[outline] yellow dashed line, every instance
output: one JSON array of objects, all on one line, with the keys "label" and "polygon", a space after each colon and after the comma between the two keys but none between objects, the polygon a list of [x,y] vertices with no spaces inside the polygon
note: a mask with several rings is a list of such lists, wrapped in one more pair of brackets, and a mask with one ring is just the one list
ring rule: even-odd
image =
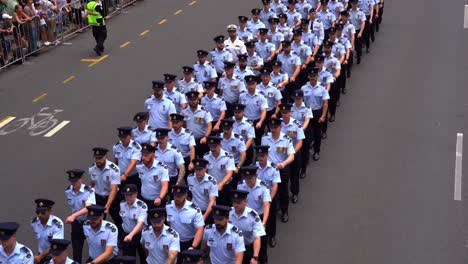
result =
[{"label": "yellow dashed line", "polygon": [[7,116],[1,119],[0,120],[0,125],[6,120],[12,118],[11,116]]},{"label": "yellow dashed line", "polygon": [[120,48],[123,48],[127,46],[132,42],[128,41],[126,42],[121,45],[120,44]]},{"label": "yellow dashed line", "polygon": [[36,98],[35,99],[34,98],[32,102],[35,102],[33,103],[37,102],[49,94],[46,93],[44,93],[42,94]]},{"label": "yellow dashed line", "polygon": [[143,36],[150,32],[150,30],[146,30],[142,32],[141,31],[140,36]]},{"label": "yellow dashed line", "polygon": [[76,78],[77,77],[73,75],[69,77],[62,82],[64,84],[66,84],[72,80]]},{"label": "yellow dashed line", "polygon": [[182,10],[180,9],[178,10],[174,13],[174,15],[178,15],[178,14],[182,13]]},{"label": "yellow dashed line", "polygon": [[90,68],[94,66],[100,62],[104,60],[108,57],[110,56],[107,54],[103,56],[94,62],[88,65],[89,69]]},{"label": "yellow dashed line", "polygon": [[187,4],[190,6],[191,6],[195,4],[196,2],[197,4],[197,1],[193,1]]},{"label": "yellow dashed line", "polygon": [[167,20],[168,19],[164,19],[159,22],[157,23],[160,25],[164,24]]}]

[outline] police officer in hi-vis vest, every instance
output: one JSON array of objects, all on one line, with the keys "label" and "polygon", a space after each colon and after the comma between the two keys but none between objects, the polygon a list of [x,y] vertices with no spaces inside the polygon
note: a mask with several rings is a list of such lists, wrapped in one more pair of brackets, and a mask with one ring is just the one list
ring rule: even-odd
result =
[{"label": "police officer in hi-vis vest", "polygon": [[104,43],[107,37],[107,31],[105,23],[105,18],[104,11],[101,5],[95,0],[88,0],[86,7],[86,11],[87,15],[88,23],[92,28],[92,34],[96,41],[96,45],[94,50],[99,57],[104,51]]}]

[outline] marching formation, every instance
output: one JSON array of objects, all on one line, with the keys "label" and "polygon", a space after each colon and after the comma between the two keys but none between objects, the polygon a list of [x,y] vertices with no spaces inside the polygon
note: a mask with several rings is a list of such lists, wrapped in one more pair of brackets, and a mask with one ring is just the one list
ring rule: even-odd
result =
[{"label": "marching formation", "polygon": [[[31,226],[38,241],[37,255],[16,240],[17,222],[0,222],[0,263],[136,263],[137,256],[140,263],[268,263],[268,249],[276,246],[277,217],[283,224],[289,221],[289,205],[299,203],[301,179],[306,177],[310,158],[317,162],[320,158],[321,143],[327,136],[328,125],[336,120],[337,108],[347,91],[347,80],[351,75],[353,65],[361,63],[364,45],[368,54],[382,20],[384,0],[262,0],[263,8],[253,8],[251,18],[238,16],[239,24],[227,25],[227,35],[215,36],[213,51],[198,50],[196,64],[182,67],[183,77],[179,80],[175,74],[164,74],[164,79],[152,81],[152,94],[144,103],[145,111],[136,113],[133,119],[137,126],[116,128],[119,141],[111,148],[95,147],[91,150],[95,162],[88,170],[72,169],[66,172],[70,183],[64,193],[72,212],[64,221],[53,215],[54,200],[35,199],[37,217],[32,220]],[[64,240],[64,226],[71,226],[71,241]],[[88,248],[87,259],[82,258],[85,240]],[[113,222],[105,220],[108,214]],[[74,260],[68,258],[69,251]]]}]

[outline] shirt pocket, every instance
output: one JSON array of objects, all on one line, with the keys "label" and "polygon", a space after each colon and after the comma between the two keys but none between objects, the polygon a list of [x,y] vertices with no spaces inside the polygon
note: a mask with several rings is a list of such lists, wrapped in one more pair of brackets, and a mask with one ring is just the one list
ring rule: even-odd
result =
[{"label": "shirt pocket", "polygon": [[191,222],[191,218],[187,217],[180,217],[180,219],[181,223],[186,224],[191,224],[192,220]]}]

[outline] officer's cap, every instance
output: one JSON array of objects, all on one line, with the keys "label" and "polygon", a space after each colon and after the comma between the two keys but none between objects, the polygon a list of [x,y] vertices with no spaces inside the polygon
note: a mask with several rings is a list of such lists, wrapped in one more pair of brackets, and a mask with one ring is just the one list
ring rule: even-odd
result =
[{"label": "officer's cap", "polygon": [[106,155],[108,153],[108,149],[101,147],[96,147],[91,150],[93,150],[93,154],[95,158],[99,159]]},{"label": "officer's cap", "polygon": [[51,252],[50,250],[50,252],[51,254],[56,256],[59,255],[68,248],[68,245],[72,243],[71,242],[70,240],[60,239],[54,239],[50,240],[51,247],[50,245]]},{"label": "officer's cap", "polygon": [[187,249],[182,252],[182,263],[185,264],[197,264],[201,261],[203,261],[204,253],[204,251],[200,249],[190,249],[192,250]]},{"label": "officer's cap", "polygon": [[271,3],[271,0],[262,0],[263,5],[267,5]]},{"label": "officer's cap", "polygon": [[238,18],[239,22],[244,23],[248,21],[250,19],[248,17],[244,16],[238,16]]},{"label": "officer's cap", "polygon": [[248,56],[247,54],[238,54],[237,57],[238,55],[238,60],[241,61],[246,61]]},{"label": "officer's cap", "polygon": [[220,42],[224,42],[225,38],[225,36],[223,35],[219,35],[215,37],[214,36],[213,40],[218,43]]},{"label": "officer's cap", "polygon": [[315,67],[311,69],[310,68],[308,75],[311,76],[318,75],[319,71],[319,68]]},{"label": "officer's cap", "polygon": [[271,71],[271,69],[267,67],[263,67],[260,71],[261,75],[270,75]]},{"label": "officer's cap", "polygon": [[284,103],[279,106],[280,107],[280,111],[283,113],[291,112],[290,111],[292,107],[292,104],[286,103]]},{"label": "officer's cap", "polygon": [[171,131],[170,129],[164,128],[159,128],[155,130],[156,136],[159,139],[161,139],[167,136],[168,136],[169,131]]},{"label": "officer's cap", "polygon": [[68,180],[72,182],[79,180],[83,175],[85,171],[81,169],[73,169],[66,171],[66,172],[68,176]]},{"label": "officer's cap", "polygon": [[51,209],[55,203],[54,201],[47,199],[39,198],[34,201],[36,204],[36,209],[39,210]]},{"label": "officer's cap", "polygon": [[208,55],[208,52],[204,50],[197,50],[197,56],[200,57],[204,57]]},{"label": "officer's cap", "polygon": [[212,215],[215,220],[222,220],[229,217],[229,213],[231,209],[229,206],[221,205],[213,205],[212,208]]},{"label": "officer's cap", "polygon": [[282,13],[278,15],[278,18],[281,19],[282,18],[287,19],[288,18],[287,14],[283,13]]},{"label": "officer's cap", "polygon": [[280,126],[282,121],[280,120],[282,119],[276,118],[271,118],[269,121],[269,125],[271,128],[275,128]]},{"label": "officer's cap", "polygon": [[317,10],[314,8],[310,8],[309,11],[309,13],[316,13]]},{"label": "officer's cap", "polygon": [[138,190],[136,185],[134,184],[127,184],[124,186],[123,187],[121,191],[122,194],[127,195],[135,194]]},{"label": "officer's cap", "polygon": [[247,198],[247,196],[249,193],[249,192],[242,190],[232,190],[231,193],[231,197],[234,203],[235,202],[239,202]]},{"label": "officer's cap", "polygon": [[271,148],[267,145],[262,145],[260,146],[255,146],[254,148],[257,155],[264,155],[268,154],[269,148]]},{"label": "officer's cap", "polygon": [[287,40],[285,40],[281,42],[283,45],[283,47],[290,47],[291,45],[291,41]]},{"label": "officer's cap", "polygon": [[344,26],[343,25],[342,23],[339,23],[335,25],[336,32],[337,31],[342,31]]},{"label": "officer's cap", "polygon": [[237,104],[239,103],[233,105],[233,111],[236,112],[240,112],[244,111],[244,110],[246,106],[242,104]]},{"label": "officer's cap", "polygon": [[331,34],[335,34],[337,29],[335,28],[337,27],[332,27],[329,29],[329,33]]},{"label": "officer's cap", "polygon": [[353,4],[354,3],[358,3],[358,0],[349,0],[349,3]]},{"label": "officer's cap", "polygon": [[230,127],[231,129],[234,123],[234,120],[232,119],[223,119],[221,123],[221,126],[224,131],[224,129],[226,130],[230,129]]},{"label": "officer's cap", "polygon": [[227,30],[230,31],[236,31],[237,30],[237,26],[235,24],[231,24],[227,26]]},{"label": "officer's cap", "polygon": [[303,31],[302,30],[298,28],[299,29],[294,29],[293,31],[293,35],[296,36],[302,36]]},{"label": "officer's cap", "polygon": [[207,138],[207,144],[210,145],[219,145],[221,143],[222,139],[221,137],[217,136],[210,136],[208,137]]},{"label": "officer's cap", "polygon": [[158,208],[153,208],[148,210],[148,216],[151,222],[160,222],[165,216],[166,218],[166,209],[163,207],[156,207]]},{"label": "officer's cap", "polygon": [[132,264],[136,263],[136,257],[132,256],[118,256],[114,258],[113,257],[112,262],[114,264]]},{"label": "officer's cap", "polygon": [[329,0],[320,0],[320,2],[322,5],[327,4],[328,4]]},{"label": "officer's cap", "polygon": [[175,114],[171,114],[170,116],[170,120],[173,121],[182,121],[184,120],[184,116],[179,114],[173,113]]},{"label": "officer's cap", "polygon": [[296,90],[292,93],[291,97],[294,99],[299,98],[303,98],[304,94],[302,90]]},{"label": "officer's cap", "polygon": [[147,120],[148,116],[148,112],[140,112],[136,113],[133,119],[133,120],[137,122],[141,122],[145,120]]},{"label": "officer's cap", "polygon": [[164,79],[166,83],[169,83],[173,81],[177,78],[177,76],[172,74],[164,74]]},{"label": "officer's cap", "polygon": [[173,185],[171,189],[174,196],[181,196],[185,195],[188,191],[188,187],[189,186],[180,184],[181,185]]},{"label": "officer's cap", "polygon": [[215,88],[217,84],[215,81],[205,81],[204,84],[204,88],[207,89]]},{"label": "officer's cap", "polygon": [[256,175],[258,167],[256,166],[244,166],[239,169],[239,174],[244,177],[249,178],[250,178]]},{"label": "officer's cap", "polygon": [[255,48],[255,42],[253,41],[249,41],[245,43],[246,48]]},{"label": "officer's cap", "polygon": [[246,75],[244,78],[246,83],[249,84],[258,82],[257,81],[257,77],[254,75]]},{"label": "officer's cap", "polygon": [[230,69],[234,68],[236,64],[233,62],[225,61],[224,63],[224,67],[225,71],[226,69]]},{"label": "officer's cap", "polygon": [[295,0],[288,0],[288,4],[295,4],[298,2]]},{"label": "officer's cap", "polygon": [[16,222],[1,222],[0,225],[0,240],[7,240],[13,235],[14,235],[19,227],[19,224]]},{"label": "officer's cap", "polygon": [[104,210],[105,212],[105,207],[104,207],[100,205],[91,205],[86,207],[88,211],[87,218],[89,220],[94,220],[98,219],[102,214],[103,216]]},{"label": "officer's cap", "polygon": [[128,127],[124,126],[126,127],[121,127],[117,128],[118,132],[118,136],[121,138],[128,137],[126,136],[131,135],[133,129],[132,127]]},{"label": "officer's cap", "polygon": [[321,54],[319,54],[315,56],[315,60],[316,64],[318,61],[320,63],[324,61],[324,56]]},{"label": "officer's cap", "polygon": [[255,8],[251,10],[251,14],[254,15],[259,15],[261,10],[259,8]]},{"label": "officer's cap", "polygon": [[323,47],[331,47],[335,44],[331,41],[329,40],[325,41],[324,41],[323,45],[325,46]]},{"label": "officer's cap", "polygon": [[196,170],[197,169],[201,169],[206,168],[206,167],[208,163],[208,161],[204,159],[193,159],[192,162]]},{"label": "officer's cap", "polygon": [[282,62],[277,60],[272,63],[273,67],[281,67],[282,66]]},{"label": "officer's cap", "polygon": [[153,82],[152,80],[153,88],[152,86],[153,90],[159,89],[163,89],[165,84],[163,81],[158,80],[154,80]]},{"label": "officer's cap", "polygon": [[154,153],[155,151],[155,147],[148,143],[142,143],[141,146],[141,152],[144,153]]},{"label": "officer's cap", "polygon": [[349,12],[345,10],[343,11],[342,12],[341,10],[340,15],[345,17],[349,17]]},{"label": "officer's cap", "polygon": [[268,22],[271,24],[275,24],[279,23],[279,18],[270,17],[269,19],[268,17]]},{"label": "officer's cap", "polygon": [[199,95],[200,94],[196,91],[190,91],[185,94],[186,96],[189,100],[193,99],[197,99]]},{"label": "officer's cap", "polygon": [[258,29],[260,34],[263,35],[267,34],[268,33],[268,29],[266,28],[260,28]]},{"label": "officer's cap", "polygon": [[304,25],[309,25],[310,21],[309,19],[303,18],[301,20],[301,24]]},{"label": "officer's cap", "polygon": [[183,69],[183,73],[185,74],[189,74],[194,72],[194,68],[190,66],[183,66],[182,69]]}]

